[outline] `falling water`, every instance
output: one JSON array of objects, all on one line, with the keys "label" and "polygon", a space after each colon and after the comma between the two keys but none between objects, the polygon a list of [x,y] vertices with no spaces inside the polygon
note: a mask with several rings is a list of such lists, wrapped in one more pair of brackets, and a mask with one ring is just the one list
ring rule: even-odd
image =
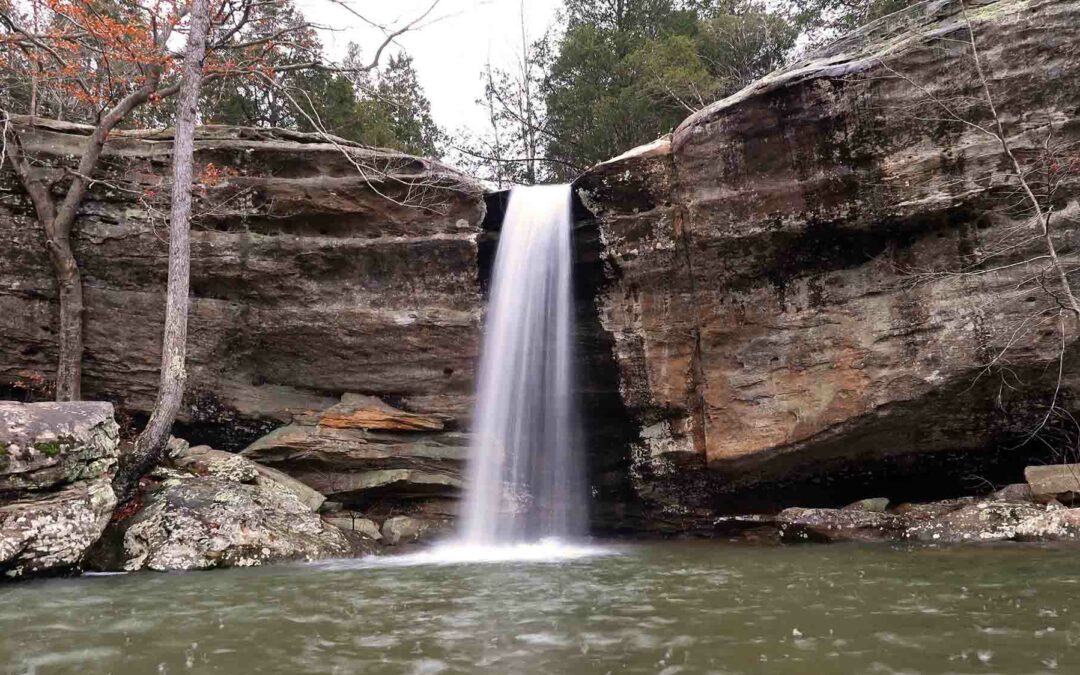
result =
[{"label": "falling water", "polygon": [[571,229],[571,192],[568,184],[514,188],[499,239],[484,339],[464,510],[463,543],[473,546],[533,542],[551,538],[570,538],[583,533],[586,522],[583,473],[575,398]]}]

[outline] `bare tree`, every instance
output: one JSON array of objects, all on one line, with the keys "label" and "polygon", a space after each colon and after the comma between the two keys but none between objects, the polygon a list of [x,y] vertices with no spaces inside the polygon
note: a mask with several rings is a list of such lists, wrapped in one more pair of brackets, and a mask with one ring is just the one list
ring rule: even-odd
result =
[{"label": "bare tree", "polygon": [[137,439],[133,452],[126,454],[116,480],[122,495],[128,493],[138,477],[160,462],[171,428],[182,403],[186,379],[186,351],[190,277],[190,225],[194,155],[194,136],[210,20],[208,0],[192,0],[191,20],[181,76],[178,105],[178,116],[174,136],[172,158],[172,194],[169,224],[170,232],[169,265],[159,387],[156,403],[148,423]]},{"label": "bare tree", "polygon": [[454,145],[458,161],[475,173],[503,187],[515,184],[533,184],[548,179],[554,175],[575,174],[584,169],[563,160],[554,159],[546,155],[546,148],[553,135],[548,125],[542,89],[550,41],[547,36],[535,41],[529,37],[524,1],[520,5],[519,50],[513,68],[509,70],[495,68],[489,63],[482,74],[485,95],[476,102],[486,112],[489,127],[481,138],[465,138]]},{"label": "bare tree", "polygon": [[1020,274],[1015,291],[1033,299],[1036,290],[1047,300],[1006,330],[1003,344],[990,348],[990,356],[980,369],[975,381],[995,371],[1001,375],[1003,388],[1012,389],[1022,384],[1010,365],[1009,354],[1025,336],[1056,334],[1056,382],[1045,414],[1024,436],[1021,445],[1034,440],[1050,445],[1041,435],[1055,418],[1074,430],[1065,442],[1070,445],[1080,444],[1080,423],[1060,405],[1069,336],[1080,328],[1080,305],[1071,286],[1070,274],[1078,270],[1074,251],[1065,256],[1059,251],[1054,230],[1069,218],[1069,214],[1055,211],[1055,202],[1061,195],[1061,189],[1080,174],[1080,155],[1075,154],[1076,142],[1057,142],[1055,120],[1048,120],[1042,145],[1024,162],[1013,136],[1008,133],[999,105],[992,91],[991,80],[965,0],[959,0],[965,36],[960,42],[969,54],[974,72],[975,96],[958,93],[942,96],[881,60],[879,64],[892,78],[901,79],[920,93],[920,103],[930,105],[937,117],[916,113],[920,120],[952,122],[991,140],[999,150],[1006,167],[977,180],[981,190],[995,191],[1003,198],[1002,220],[1019,213],[1020,218],[974,252],[960,268],[936,269],[905,268],[898,271],[914,285],[947,278],[978,277],[999,274]]}]

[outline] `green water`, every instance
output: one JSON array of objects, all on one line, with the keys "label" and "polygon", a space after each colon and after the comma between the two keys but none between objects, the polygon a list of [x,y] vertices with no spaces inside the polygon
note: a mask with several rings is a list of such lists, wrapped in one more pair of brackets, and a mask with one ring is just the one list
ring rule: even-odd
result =
[{"label": "green water", "polygon": [[46,581],[0,586],[0,667],[3,673],[225,674],[382,673],[1004,673],[1080,673],[1080,559],[1077,551],[1016,546],[906,549],[877,546],[817,546],[754,548],[712,543],[660,543],[611,547],[617,554],[563,562],[398,566],[372,565],[358,562],[180,574],[145,574]]}]

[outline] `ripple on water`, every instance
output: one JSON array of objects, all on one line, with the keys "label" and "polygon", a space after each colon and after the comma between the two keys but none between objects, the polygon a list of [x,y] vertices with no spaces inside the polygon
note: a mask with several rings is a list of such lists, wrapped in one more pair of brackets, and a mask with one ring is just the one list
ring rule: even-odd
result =
[{"label": "ripple on water", "polygon": [[[667,543],[599,548],[619,555],[475,563],[412,559],[406,564],[303,565],[191,575],[136,575],[23,584],[0,588],[0,672],[66,675],[105,672],[121,675],[167,672],[285,675],[362,672],[366,675],[448,672],[483,675],[610,672],[651,675],[678,667],[685,673],[893,673],[992,672],[1004,675],[1080,671],[1080,592],[1063,578],[1075,574],[1075,554],[1027,548],[943,552],[854,547],[766,549]],[[738,583],[710,584],[710,573],[732,579],[730,570],[739,570]]]}]

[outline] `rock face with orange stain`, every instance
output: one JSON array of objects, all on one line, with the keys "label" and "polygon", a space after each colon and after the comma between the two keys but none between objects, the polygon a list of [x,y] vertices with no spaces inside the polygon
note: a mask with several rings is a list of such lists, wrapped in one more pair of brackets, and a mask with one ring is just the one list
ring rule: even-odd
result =
[{"label": "rock face with orange stain", "polygon": [[[583,201],[595,215],[611,274],[597,302],[602,324],[614,337],[622,400],[640,429],[631,468],[637,493],[673,517],[706,520],[718,510],[850,501],[871,494],[911,498],[960,491],[970,473],[1014,483],[1041,443],[1021,444],[1045,417],[1056,388],[1059,356],[1065,344],[1059,404],[1080,393],[1073,326],[1060,311],[1038,231],[1021,202],[997,138],[971,125],[992,126],[974,65],[960,2],[925,3],[883,19],[691,116],[668,138],[594,168],[576,183]],[[1062,149],[1080,140],[1080,3],[1070,0],[1001,0],[972,6],[969,15],[1009,143],[1036,175],[1047,159],[1043,144]],[[1055,241],[1074,267],[1080,208],[1080,174],[1052,170]],[[946,118],[943,100],[968,124]]]},{"label": "rock face with orange stain", "polygon": [[388,405],[378,398],[346,393],[340,403],[319,414],[317,423],[319,426],[339,429],[372,429],[402,431],[440,431],[445,428],[446,416],[426,415],[406,412]]},{"label": "rock face with orange stain", "polygon": [[468,449],[468,435],[448,428],[449,418],[435,414],[408,413],[373,397],[346,393],[337,404],[320,411],[309,411],[296,415],[292,424],[280,428],[257,440],[241,453],[244,457],[279,470],[323,494],[332,501],[376,516],[397,513],[442,517],[453,515],[462,483],[461,476]]}]

